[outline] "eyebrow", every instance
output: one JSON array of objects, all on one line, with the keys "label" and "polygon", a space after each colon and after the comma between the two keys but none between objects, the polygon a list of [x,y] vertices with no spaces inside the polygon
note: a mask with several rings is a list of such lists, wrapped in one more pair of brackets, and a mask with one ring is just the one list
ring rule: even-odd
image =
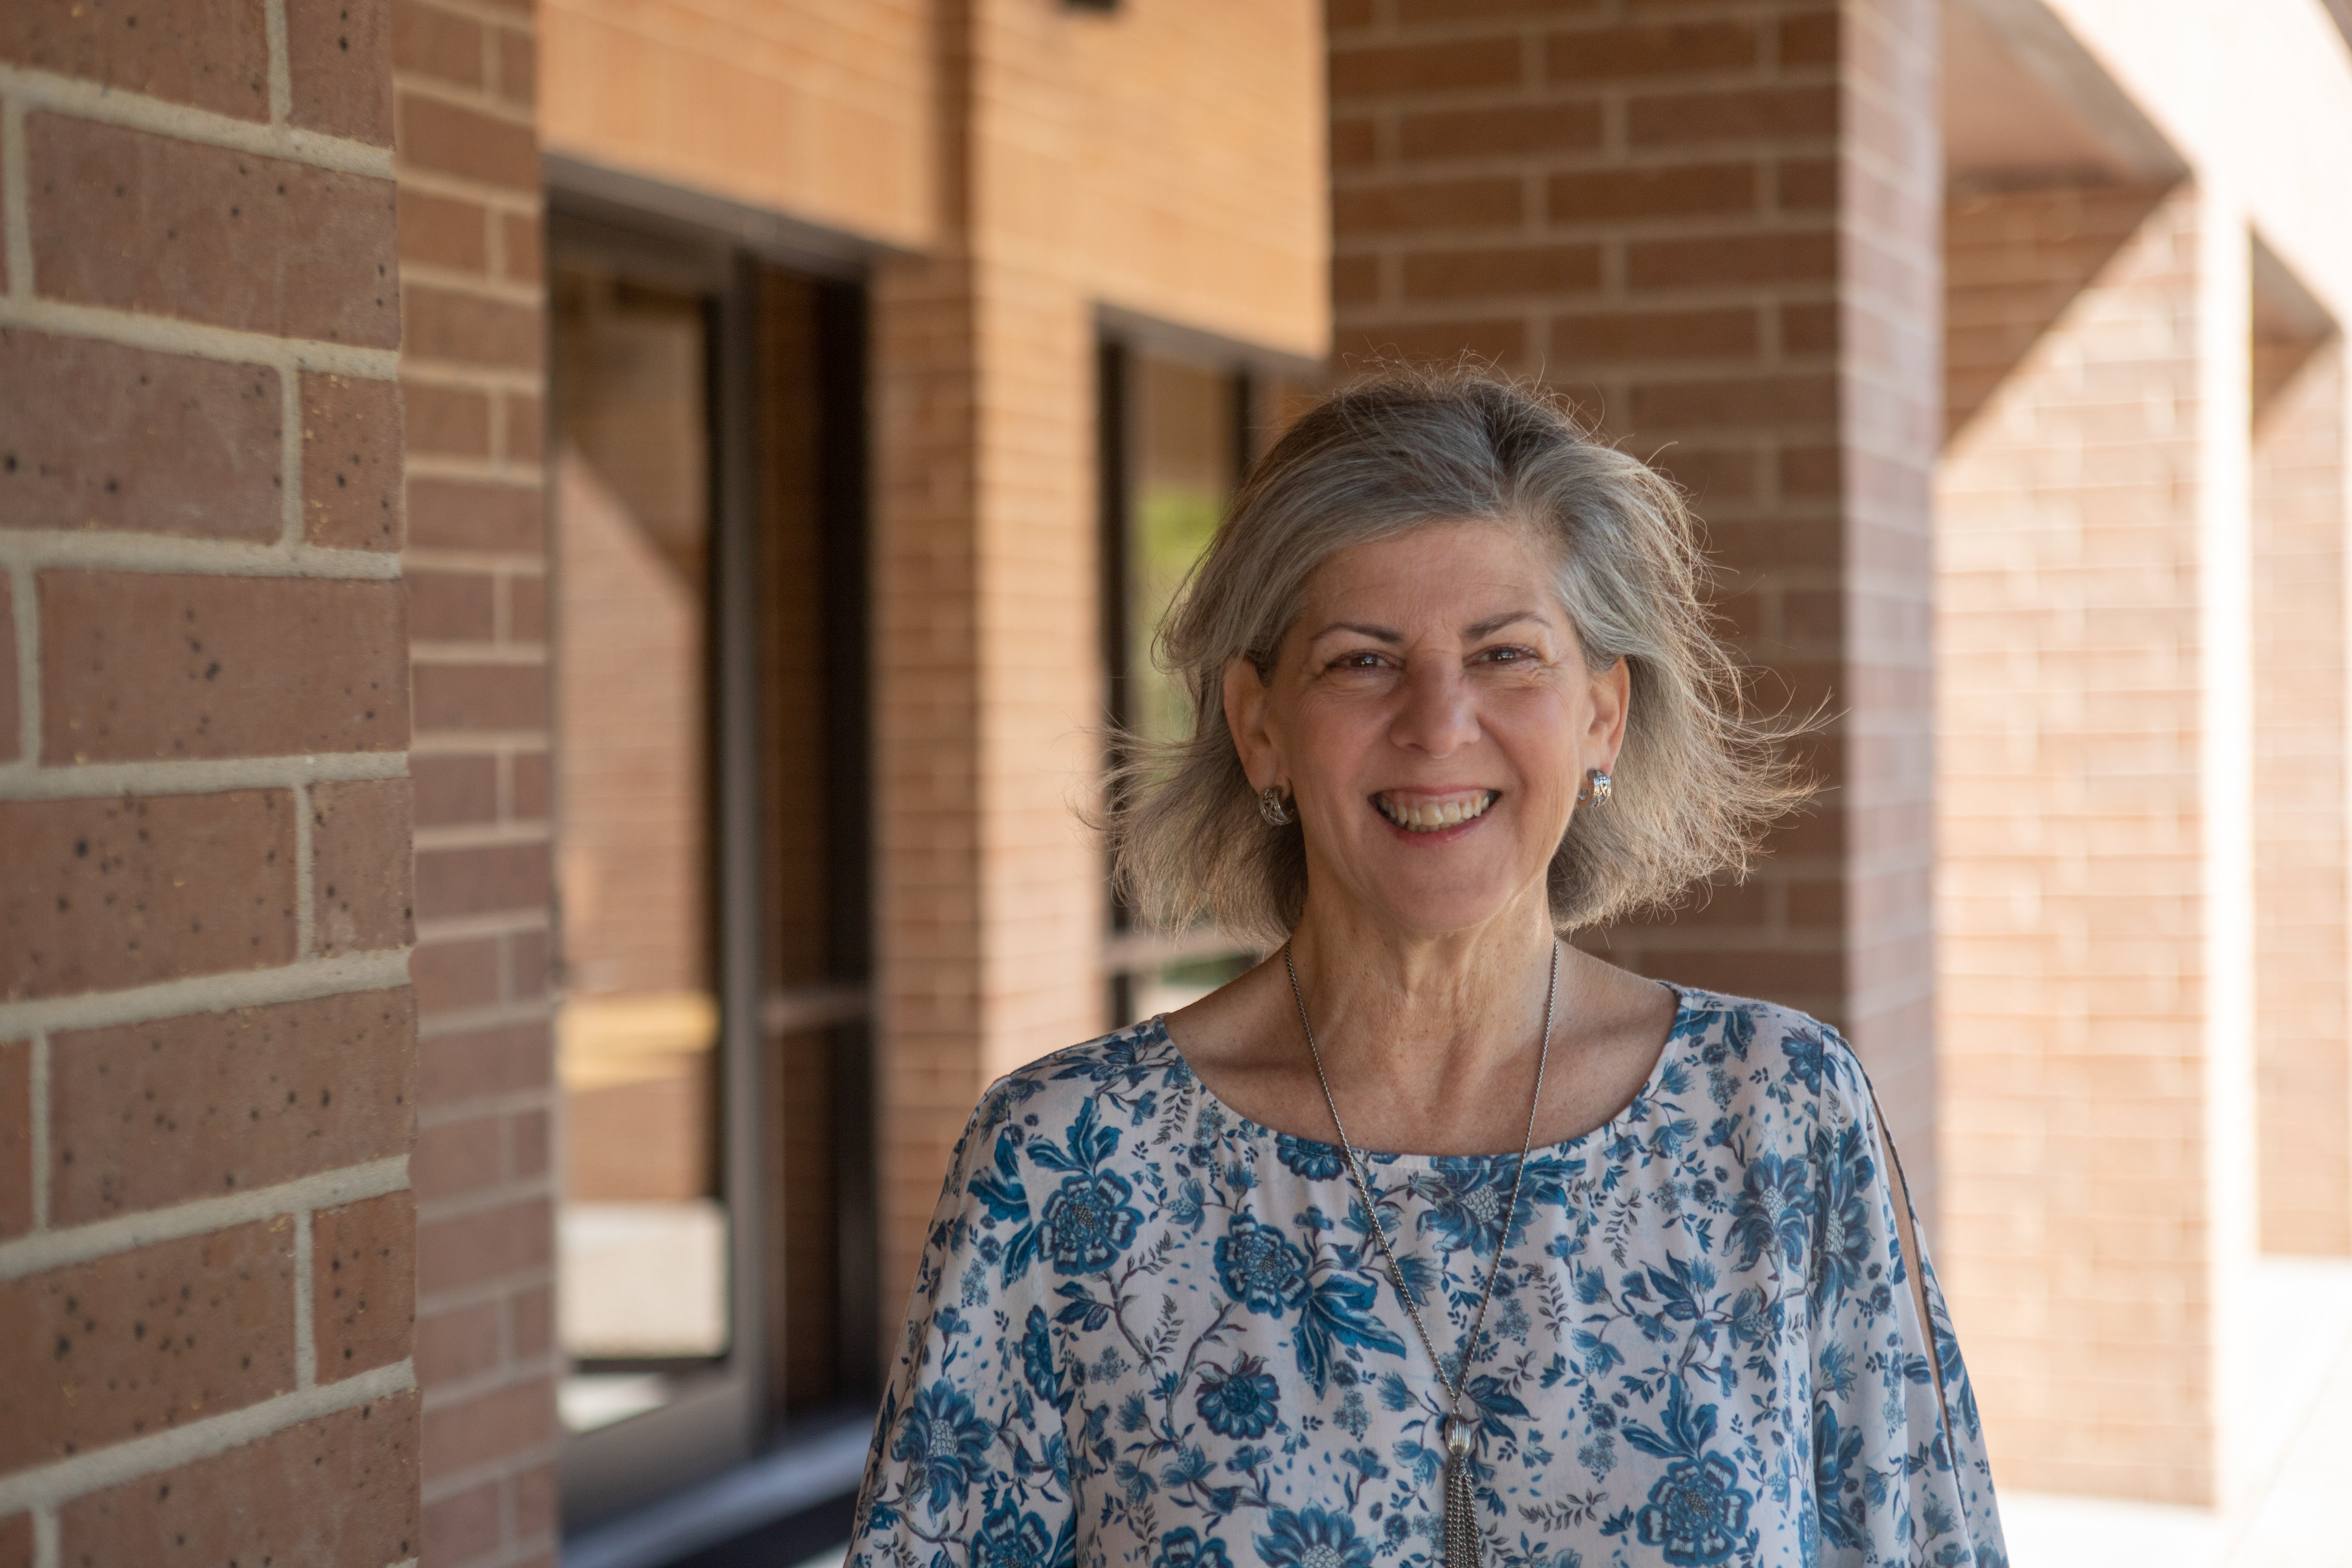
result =
[{"label": "eyebrow", "polygon": [[1519,621],[1534,621],[1540,625],[1549,624],[1541,614],[1534,610],[1518,610],[1505,613],[1477,623],[1465,628],[1465,637],[1474,639],[1483,637]]},{"label": "eyebrow", "polygon": [[[1339,632],[1352,633],[1391,646],[1402,643],[1402,634],[1393,628],[1364,623],[1339,622],[1327,626],[1310,637],[1310,643]],[[1493,616],[1464,627],[1464,636],[1474,640],[1486,636],[1519,621],[1533,621],[1546,626],[1549,623],[1536,610],[1514,610]]]}]

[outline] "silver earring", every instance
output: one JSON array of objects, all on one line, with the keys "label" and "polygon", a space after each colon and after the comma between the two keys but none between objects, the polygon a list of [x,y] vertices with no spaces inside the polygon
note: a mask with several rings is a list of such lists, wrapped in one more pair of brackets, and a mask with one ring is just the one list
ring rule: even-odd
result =
[{"label": "silver earring", "polygon": [[1578,795],[1579,804],[1602,805],[1610,799],[1612,787],[1612,776],[1604,771],[1596,768],[1588,771],[1587,786]]},{"label": "silver earring", "polygon": [[1275,826],[1286,826],[1294,820],[1294,815],[1289,809],[1278,785],[1270,784],[1259,793],[1258,801],[1261,816],[1267,825]]}]

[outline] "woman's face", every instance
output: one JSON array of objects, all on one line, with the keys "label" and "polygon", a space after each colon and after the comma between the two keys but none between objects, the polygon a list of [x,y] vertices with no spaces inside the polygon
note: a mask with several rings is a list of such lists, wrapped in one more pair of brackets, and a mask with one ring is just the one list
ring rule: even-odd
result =
[{"label": "woman's face", "polygon": [[1548,865],[1567,827],[1586,769],[1612,770],[1623,732],[1629,683],[1622,660],[1597,674],[1588,670],[1575,633],[1551,586],[1555,565],[1531,529],[1486,521],[1431,524],[1390,540],[1341,550],[1316,570],[1266,681],[1243,660],[1226,671],[1226,714],[1254,789],[1278,784],[1293,795],[1305,835],[1311,901],[1337,896],[1398,929],[1432,934],[1475,927],[1528,898],[1542,902]]}]

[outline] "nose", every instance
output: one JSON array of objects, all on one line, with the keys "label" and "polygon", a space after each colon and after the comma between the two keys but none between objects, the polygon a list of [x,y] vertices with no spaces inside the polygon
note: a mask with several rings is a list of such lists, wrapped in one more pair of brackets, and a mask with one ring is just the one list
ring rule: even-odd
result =
[{"label": "nose", "polygon": [[1402,689],[1402,703],[1390,728],[1390,739],[1398,746],[1442,759],[1476,740],[1480,732],[1471,686],[1464,672],[1450,661],[1439,660],[1409,665]]}]

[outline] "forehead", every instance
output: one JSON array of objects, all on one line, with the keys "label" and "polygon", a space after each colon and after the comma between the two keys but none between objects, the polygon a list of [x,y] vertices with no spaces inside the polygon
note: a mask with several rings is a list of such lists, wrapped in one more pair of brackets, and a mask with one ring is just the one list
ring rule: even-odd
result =
[{"label": "forehead", "polygon": [[1440,521],[1388,538],[1344,547],[1325,559],[1306,580],[1302,600],[1308,618],[1378,618],[1390,624],[1407,620],[1474,621],[1505,610],[1531,611],[1550,619],[1561,617],[1555,580],[1556,560],[1546,541],[1530,526],[1496,521]]}]

